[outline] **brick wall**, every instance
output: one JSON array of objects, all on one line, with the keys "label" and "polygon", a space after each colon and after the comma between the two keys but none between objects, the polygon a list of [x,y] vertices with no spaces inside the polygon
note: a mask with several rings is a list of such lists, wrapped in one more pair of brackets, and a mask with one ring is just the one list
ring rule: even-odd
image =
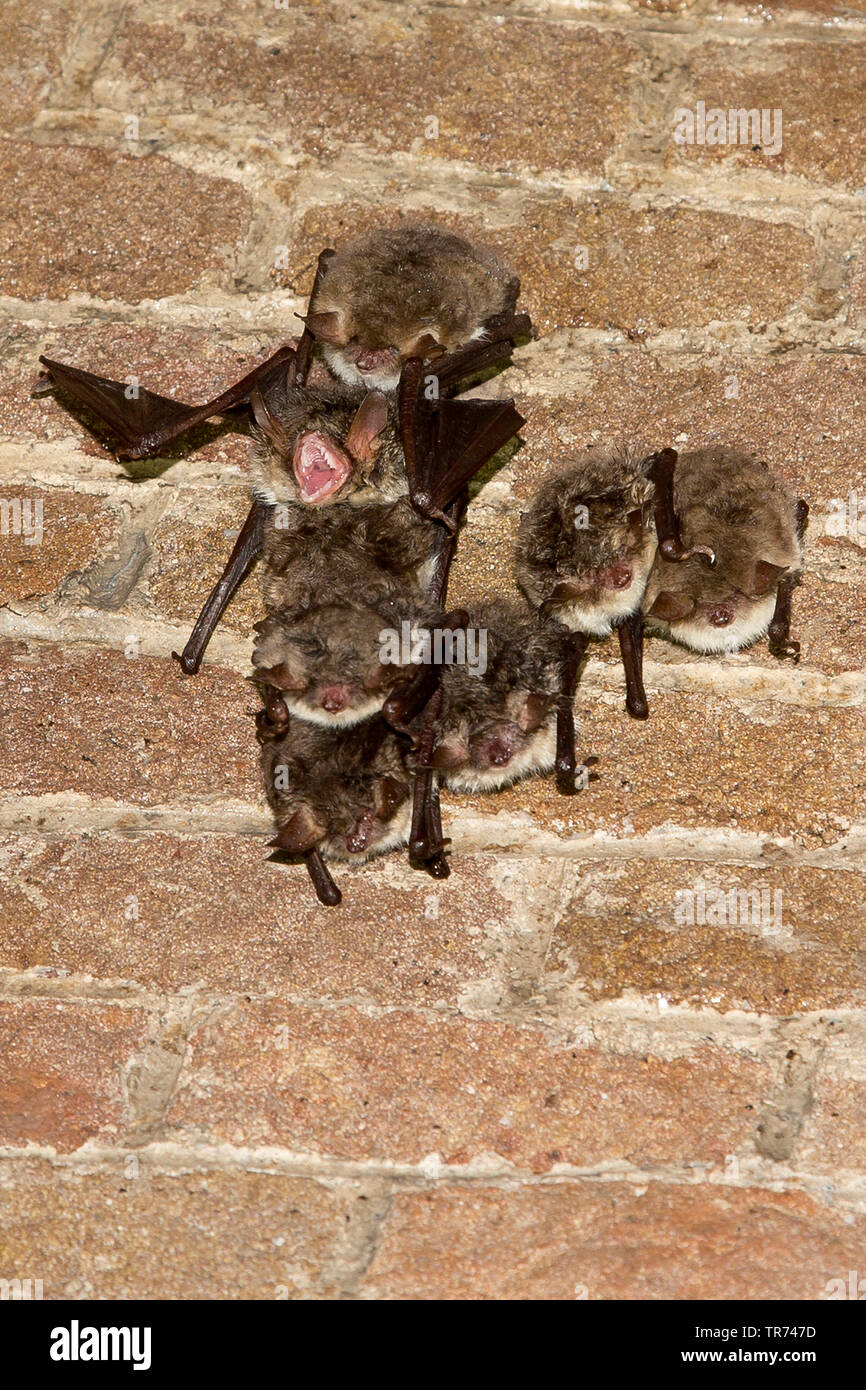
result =
[{"label": "brick wall", "polygon": [[[0,496],[43,502],[43,543],[0,537],[0,662],[3,672],[0,1162],[4,1277],[43,1278],[45,1297],[823,1297],[827,1281],[866,1267],[864,751],[864,396],[866,369],[862,127],[866,14],[822,0],[742,5],[683,0],[419,4],[107,3],[43,3],[37,12],[6,8],[0,38],[18,65],[0,110]],[[321,246],[411,211],[487,235],[517,266],[539,335],[485,391],[514,394],[528,421],[523,446],[474,498],[454,577],[454,602],[506,588],[515,522],[548,461],[597,440],[633,438],[647,446],[739,443],[765,456],[814,508],[794,625],[803,661],[782,667],[762,649],[705,660],[650,641],[646,657],[651,723],[627,720],[615,650],[596,646],[576,700],[582,750],[599,755],[600,782],[567,802],[543,779],[492,798],[446,798],[455,873],[438,885],[393,857],[342,877],[346,903],[335,913],[318,907],[303,876],[264,861],[269,825],[257,783],[248,664],[256,584],[235,600],[196,680],[171,663],[246,511],[247,444],[241,436],[207,426],[187,457],[121,467],[51,399],[28,401],[40,351],[190,399],[205,399],[294,330]],[[704,105],[782,109],[782,149],[676,144],[674,112]],[[677,909],[758,888],[782,911],[757,922]]]}]

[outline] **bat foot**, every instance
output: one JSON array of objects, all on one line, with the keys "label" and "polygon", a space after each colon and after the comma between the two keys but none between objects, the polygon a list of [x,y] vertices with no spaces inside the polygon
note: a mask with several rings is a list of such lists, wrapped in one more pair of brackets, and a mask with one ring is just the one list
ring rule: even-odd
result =
[{"label": "bat foot", "polygon": [[801,649],[799,641],[791,639],[775,639],[771,637],[769,644],[769,650],[771,655],[780,660],[790,659],[795,665],[800,662]]},{"label": "bat foot", "polygon": [[628,714],[636,720],[645,721],[649,718],[649,709],[648,704],[645,698],[630,697],[626,699],[626,709]]},{"label": "bat foot", "polygon": [[439,880],[443,880],[448,878],[451,873],[451,869],[447,859],[444,853],[439,853],[422,866],[432,878]]},{"label": "bat foot", "polygon": [[556,776],[556,786],[559,794],[567,796],[573,796],[577,794],[579,790],[575,781],[575,769],[569,771],[562,769],[557,769]]},{"label": "bat foot", "polygon": [[178,662],[185,674],[192,675],[197,674],[199,670],[201,662],[201,656],[198,655],[194,656],[187,655],[186,650],[183,653],[171,652],[171,657]]}]

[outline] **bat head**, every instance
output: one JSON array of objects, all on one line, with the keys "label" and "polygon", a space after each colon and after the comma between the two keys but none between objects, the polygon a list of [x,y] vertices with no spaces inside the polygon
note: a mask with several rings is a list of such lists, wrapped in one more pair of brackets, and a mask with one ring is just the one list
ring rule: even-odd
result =
[{"label": "bat head", "polygon": [[305,322],[321,345],[323,357],[337,377],[350,385],[394,391],[398,384],[402,365],[409,356],[426,357],[455,348],[483,334],[484,323],[494,315],[513,310],[520,283],[493,253],[454,233],[431,224],[406,223],[399,227],[379,229],[363,234],[329,260],[326,274],[318,284]]},{"label": "bat head", "polygon": [[274,845],[288,853],[299,854],[318,847],[327,858],[363,860],[405,841],[408,830],[410,785],[399,746],[392,733],[387,733],[377,747],[369,748],[363,731],[336,738],[317,730],[308,735],[297,727],[281,746],[271,750],[266,764],[269,798],[275,807],[278,832]]},{"label": "bat head", "polygon": [[501,709],[491,708],[473,718],[462,717],[439,734],[432,758],[433,765],[442,772],[449,787],[466,791],[494,790],[508,785],[531,772],[543,771],[553,765],[552,725],[553,697],[548,693],[519,690],[511,691]]},{"label": "bat head", "polygon": [[257,680],[279,691],[289,713],[309,722],[334,728],[348,728],[378,713],[403,673],[401,667],[383,660],[383,634],[391,628],[379,612],[363,605],[325,604],[288,619],[274,618],[263,623],[254,648],[253,661]]},{"label": "bat head", "polygon": [[275,497],[317,507],[343,501],[367,485],[376,469],[377,456],[389,423],[387,398],[378,390],[367,391],[360,403],[299,388],[288,387],[284,397],[269,401],[253,394],[252,403],[255,417],[268,454],[268,470]]},{"label": "bat head", "polygon": [[644,615],[652,626],[691,649],[706,653],[735,651],[751,644],[766,633],[773,615],[778,584],[790,567],[743,555],[721,558],[711,570],[698,557],[675,564],[665,561],[659,554],[651,574],[644,601]]}]

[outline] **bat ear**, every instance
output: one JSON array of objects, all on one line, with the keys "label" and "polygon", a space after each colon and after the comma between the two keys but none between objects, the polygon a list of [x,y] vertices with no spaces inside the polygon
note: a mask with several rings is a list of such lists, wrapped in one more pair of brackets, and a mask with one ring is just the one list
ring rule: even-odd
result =
[{"label": "bat ear", "polygon": [[282,424],[269,409],[259,389],[254,389],[250,394],[250,403],[256,423],[265,436],[277,450],[281,454],[287,456],[291,451],[291,442]]},{"label": "bat ear", "polygon": [[549,712],[551,705],[549,697],[540,693],[531,693],[526,699],[516,721],[520,728],[529,733],[535,732],[543,723]]},{"label": "bat ear", "polygon": [[403,355],[407,357],[415,356],[424,358],[434,353],[444,351],[443,346],[433,332],[426,331],[410,344]]},{"label": "bat ear", "polygon": [[559,582],[549,596],[541,605],[542,614],[548,615],[557,607],[568,603],[578,598],[586,590],[574,582]]},{"label": "bat ear", "polygon": [[435,747],[431,760],[431,765],[440,770],[448,770],[458,767],[467,761],[470,757],[468,746],[455,736],[445,739]]},{"label": "bat ear", "polygon": [[[306,687],[306,683],[298,674],[293,673],[288,663],[282,662],[276,665],[268,667],[256,667],[256,678],[264,683],[286,692],[303,691]],[[254,653],[253,661],[255,666],[256,662]]]},{"label": "bat ear", "polygon": [[387,424],[388,414],[387,399],[381,391],[376,390],[368,392],[355,415],[346,438],[346,448],[360,462],[371,462],[374,455],[374,443]]},{"label": "bat ear", "polygon": [[662,591],[647,611],[647,615],[668,622],[681,620],[689,616],[693,613],[695,606],[694,600],[683,595],[667,591]]},{"label": "bat ear", "polygon": [[760,559],[755,566],[752,583],[749,593],[749,597],[761,597],[769,593],[777,586],[780,579],[787,571],[789,567],[777,565]]},{"label": "bat ear", "polygon": [[644,529],[644,516],[642,508],[637,508],[630,511],[627,516],[627,523],[630,537],[633,544],[637,545],[640,541],[642,537]]},{"label": "bat ear", "polygon": [[294,814],[286,824],[282,826],[274,840],[269,842],[271,846],[289,853],[302,853],[314,847],[324,838],[326,831],[316,820],[310,808],[304,804]]},{"label": "bat ear", "polygon": [[313,312],[301,317],[305,325],[318,340],[337,346],[345,346],[347,338],[343,325],[342,317],[336,310],[327,312]]},{"label": "bat ear", "polygon": [[408,798],[409,790],[407,784],[391,776],[385,776],[376,782],[374,788],[374,803],[377,815],[381,821],[389,821],[399,807]]}]

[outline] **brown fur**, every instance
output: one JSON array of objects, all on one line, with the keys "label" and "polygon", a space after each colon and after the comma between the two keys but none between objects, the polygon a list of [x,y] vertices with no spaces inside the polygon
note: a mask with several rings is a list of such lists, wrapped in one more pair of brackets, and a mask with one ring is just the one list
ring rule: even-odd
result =
[{"label": "brown fur", "polygon": [[[760,562],[784,570],[788,578],[797,577],[802,567],[802,549],[796,530],[796,499],[786,485],[762,463],[733,448],[716,446],[680,455],[674,477],[674,502],[684,546],[706,545],[714,551],[717,563],[711,568],[699,557],[672,564],[657,553],[646,591],[643,607],[651,622],[698,650],[732,650],[755,639],[754,634],[740,642],[734,635],[752,624],[758,605],[767,608],[767,596],[776,591],[779,577],[758,568]],[[691,607],[691,613],[673,621],[657,617],[651,611],[672,603]],[[724,616],[730,612],[729,632],[711,622],[711,615]],[[702,630],[688,637],[679,624],[685,620]],[[705,646],[702,631],[712,646]]]},{"label": "brown fur", "polygon": [[317,508],[296,506],[276,510],[266,526],[263,566],[263,596],[268,613],[298,614],[302,610],[333,602],[361,602],[378,609],[390,602],[402,602],[417,596],[419,603],[424,602],[424,570],[431,557],[435,524],[420,518],[406,498],[392,504],[382,506]]},{"label": "brown fur", "polygon": [[335,733],[294,719],[284,735],[263,744],[261,761],[264,788],[276,822],[281,849],[298,853],[317,846],[327,858],[363,860],[406,839],[410,782],[400,740],[379,721]]},{"label": "brown fur", "polygon": [[541,759],[540,748],[544,732],[550,735],[561,671],[561,645],[559,637],[548,627],[540,624],[523,601],[500,599],[479,604],[473,611],[470,625],[487,633],[487,668],[483,675],[473,674],[469,666],[447,665],[442,668],[442,705],[438,722],[434,761],[448,781],[475,782],[480,791],[507,784],[530,771],[544,770],[552,764],[552,751],[549,759]]},{"label": "brown fur", "polygon": [[[390,350],[402,360],[436,344],[449,352],[466,343],[495,315],[514,311],[520,282],[493,251],[434,224],[408,222],[400,226],[366,232],[334,255],[310,306],[311,315],[335,316],[329,321],[329,344],[350,372],[360,349]],[[330,358],[332,367],[341,375],[339,364]]]},{"label": "brown fur", "polygon": [[[514,568],[519,584],[534,608],[549,603],[548,611],[559,617],[569,600],[560,589],[561,602],[548,602],[562,584],[581,594],[582,606],[587,609],[604,608],[606,599],[621,589],[638,556],[651,544],[653,534],[653,487],[642,466],[643,456],[625,449],[614,452],[594,450],[579,459],[557,467],[544,479],[519,529]],[[641,592],[636,593],[631,611],[639,607]],[[634,523],[628,518],[638,510],[641,517]],[[586,507],[589,517],[577,511]]]}]

